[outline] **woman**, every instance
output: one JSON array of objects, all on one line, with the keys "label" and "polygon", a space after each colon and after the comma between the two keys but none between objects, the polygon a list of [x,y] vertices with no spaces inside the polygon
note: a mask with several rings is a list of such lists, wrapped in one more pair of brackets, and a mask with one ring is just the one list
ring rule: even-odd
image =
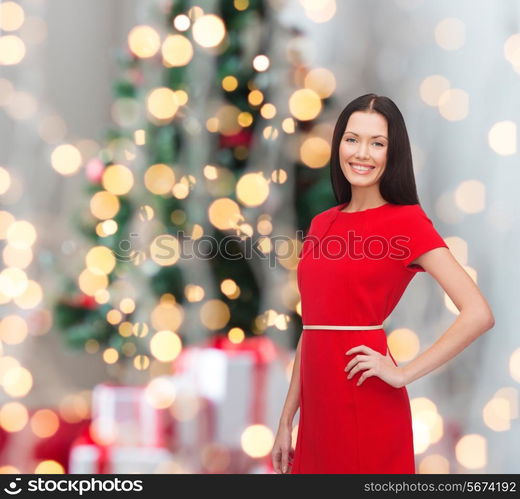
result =
[{"label": "woman", "polygon": [[[353,100],[340,114],[333,133],[331,164],[331,177],[334,194],[340,204],[314,216],[304,242],[298,266],[298,282],[302,306],[303,331],[298,342],[291,381],[272,452],[272,460],[276,473],[415,473],[411,411],[406,385],[446,363],[482,334],[494,326],[494,318],[490,307],[477,286],[453,256],[418,202],[409,141],[403,117],[393,101],[386,97],[368,94]],[[460,312],[455,321],[435,343],[402,368],[397,365],[387,347],[386,334],[382,324],[396,306],[409,283],[417,272],[428,272],[450,297]],[[300,413],[296,446],[292,451],[291,438],[293,417],[299,406]]]}]

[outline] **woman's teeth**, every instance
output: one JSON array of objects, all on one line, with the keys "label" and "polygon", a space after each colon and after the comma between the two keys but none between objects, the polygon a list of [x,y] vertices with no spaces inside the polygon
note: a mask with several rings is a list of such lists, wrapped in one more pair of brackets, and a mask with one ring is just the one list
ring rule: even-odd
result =
[{"label": "woman's teeth", "polygon": [[365,167],[353,164],[350,164],[351,168],[357,173],[362,174],[366,174],[371,171],[374,167]]}]

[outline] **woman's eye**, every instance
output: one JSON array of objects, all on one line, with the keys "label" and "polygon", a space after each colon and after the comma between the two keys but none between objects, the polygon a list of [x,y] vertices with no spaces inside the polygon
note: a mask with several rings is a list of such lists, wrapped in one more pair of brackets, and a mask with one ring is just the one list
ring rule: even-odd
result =
[{"label": "woman's eye", "polygon": [[[377,144],[379,146],[383,146],[385,145],[379,142],[374,142],[374,144]],[[347,142],[351,140],[356,140],[353,138],[347,138],[346,140]]]}]

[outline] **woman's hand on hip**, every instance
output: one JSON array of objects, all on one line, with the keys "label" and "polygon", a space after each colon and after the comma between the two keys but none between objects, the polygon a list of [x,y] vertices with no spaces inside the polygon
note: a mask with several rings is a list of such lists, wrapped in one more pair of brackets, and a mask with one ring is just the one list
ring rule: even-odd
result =
[{"label": "woman's hand on hip", "polygon": [[376,376],[395,388],[400,388],[406,384],[404,373],[402,369],[396,366],[387,349],[386,355],[383,355],[379,352],[365,345],[359,345],[347,351],[345,355],[357,354],[346,365],[345,370],[348,374],[347,379],[352,378],[357,372],[362,371],[356,386],[361,385],[367,377]]}]

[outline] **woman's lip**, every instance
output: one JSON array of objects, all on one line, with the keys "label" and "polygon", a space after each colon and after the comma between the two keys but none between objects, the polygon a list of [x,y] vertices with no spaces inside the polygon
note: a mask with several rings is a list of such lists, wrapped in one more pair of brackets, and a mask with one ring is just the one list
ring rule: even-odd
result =
[{"label": "woman's lip", "polygon": [[374,168],[375,167],[371,167],[371,169],[366,171],[358,171],[353,168],[353,165],[355,165],[355,163],[349,163],[349,165],[351,168],[356,174],[363,175],[369,174]]}]

